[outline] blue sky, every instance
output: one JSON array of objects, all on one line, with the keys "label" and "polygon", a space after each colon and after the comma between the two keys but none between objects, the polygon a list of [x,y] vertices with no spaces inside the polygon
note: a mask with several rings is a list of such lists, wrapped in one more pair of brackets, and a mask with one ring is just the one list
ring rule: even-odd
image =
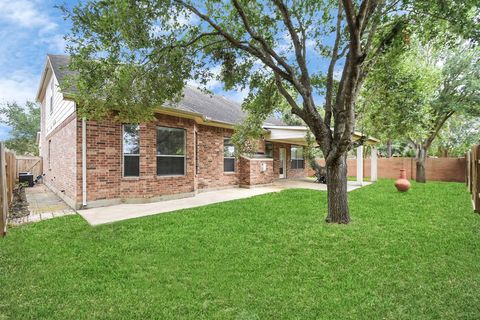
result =
[{"label": "blue sky", "polygon": [[[34,100],[46,54],[51,53],[63,53],[65,49],[64,33],[68,29],[68,25],[63,19],[61,12],[53,6],[63,2],[44,0],[0,0],[0,104],[9,101],[15,101],[22,103],[28,100]],[[9,129],[4,125],[0,125],[0,140],[5,140],[8,136]]]}]

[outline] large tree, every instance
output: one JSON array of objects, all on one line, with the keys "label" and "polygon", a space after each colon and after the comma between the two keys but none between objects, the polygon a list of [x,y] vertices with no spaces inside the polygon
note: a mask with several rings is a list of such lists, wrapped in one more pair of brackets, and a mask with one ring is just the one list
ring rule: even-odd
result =
[{"label": "large tree", "polygon": [[[119,120],[140,121],[151,116],[155,108],[179,96],[188,80],[202,84],[216,75],[211,71],[214,66],[221,65],[221,72],[215,76],[224,83],[225,89],[248,87],[250,93],[243,106],[255,117],[248,117],[258,127],[266,116],[274,111],[277,105],[287,103],[293,114],[301,118],[310,129],[325,157],[328,174],[328,211],[327,222],[346,223],[350,221],[347,197],[346,153],[356,145],[351,138],[355,128],[355,102],[370,69],[378,58],[403,31],[406,25],[420,21],[440,20],[475,38],[477,30],[473,27],[478,11],[475,0],[453,1],[440,4],[436,1],[362,0],[287,0],[203,0],[92,0],[65,11],[73,26],[70,36],[70,51],[73,57],[71,67],[77,70],[79,76],[75,82],[80,115],[89,118],[100,118],[113,115]],[[325,116],[319,114],[315,96],[319,91],[324,97]]]},{"label": "large tree", "polygon": [[11,103],[7,103],[0,107],[0,122],[8,125],[11,129],[9,138],[6,141],[6,147],[21,155],[38,155],[38,147],[36,142],[37,134],[40,130],[40,108],[35,102],[26,102],[25,106],[22,106],[17,103],[13,102]]},{"label": "large tree", "polygon": [[467,114],[473,116],[480,116],[480,52],[477,46],[462,40],[458,40],[449,47],[436,45],[435,43],[421,44],[418,38],[412,37],[412,41],[405,52],[393,51],[383,57],[373,70],[364,88],[362,102],[362,123],[372,132],[389,139],[408,140],[414,147],[416,151],[416,181],[425,183],[425,161],[430,147],[447,121],[455,114]]}]

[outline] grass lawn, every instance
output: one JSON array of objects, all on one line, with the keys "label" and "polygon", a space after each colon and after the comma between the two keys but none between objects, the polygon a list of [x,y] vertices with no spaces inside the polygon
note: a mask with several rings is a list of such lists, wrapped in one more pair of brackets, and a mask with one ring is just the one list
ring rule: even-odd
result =
[{"label": "grass lawn", "polygon": [[323,222],[326,212],[326,193],[309,190],[291,190],[167,214],[142,218],[92,228],[78,216],[64,217],[11,229],[8,237],[0,241],[0,319],[75,319],[98,318],[123,319],[127,318],[258,319],[469,319],[480,318],[480,216],[473,213],[468,193],[463,184],[431,182],[423,185],[413,183],[411,191],[403,194],[396,192],[389,179],[350,193],[352,223],[348,225],[328,225]]}]

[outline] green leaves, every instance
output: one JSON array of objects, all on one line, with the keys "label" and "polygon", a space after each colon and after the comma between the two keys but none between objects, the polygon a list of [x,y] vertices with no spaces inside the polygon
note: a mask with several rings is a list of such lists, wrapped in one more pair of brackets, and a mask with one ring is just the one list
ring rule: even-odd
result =
[{"label": "green leaves", "polygon": [[6,147],[17,152],[17,154],[24,155],[28,154],[33,155],[38,155],[38,147],[36,141],[37,134],[40,130],[40,109],[36,103],[32,102],[26,102],[25,106],[21,106],[14,102],[12,103],[7,103],[0,108],[0,122],[5,124],[11,127],[10,137],[6,142]]},{"label": "green leaves", "polygon": [[365,127],[369,134],[385,139],[409,140],[428,145],[433,141],[446,120],[456,113],[475,115],[480,115],[479,92],[479,86],[480,67],[478,62],[479,52],[478,48],[456,37],[455,47],[447,47],[444,42],[431,42],[427,44],[422,44],[418,35],[412,35],[410,45],[402,49],[407,51],[392,50],[384,56],[371,73],[365,85],[361,101],[361,125]]}]

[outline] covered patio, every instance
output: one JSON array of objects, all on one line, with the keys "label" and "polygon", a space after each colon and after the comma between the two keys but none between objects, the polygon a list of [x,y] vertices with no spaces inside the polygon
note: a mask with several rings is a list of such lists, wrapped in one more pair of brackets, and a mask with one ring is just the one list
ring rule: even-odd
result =
[{"label": "covered patio", "polygon": [[[263,126],[266,131],[265,140],[267,141],[305,146],[307,145],[306,138],[307,132],[307,128],[303,126]],[[371,155],[370,159],[371,163],[371,171],[370,182],[374,182],[378,180],[377,167],[377,150],[375,146],[379,141],[379,140],[372,137],[368,137],[365,143],[366,145],[370,146],[371,151]],[[364,159],[363,157],[364,149],[363,145],[356,148],[357,171],[356,174],[356,185],[360,186],[365,185],[363,167]],[[356,141],[362,138],[363,134],[359,132],[355,132],[352,138]],[[353,182],[349,182],[350,186]],[[325,191],[326,189],[326,185],[324,185]]]}]

